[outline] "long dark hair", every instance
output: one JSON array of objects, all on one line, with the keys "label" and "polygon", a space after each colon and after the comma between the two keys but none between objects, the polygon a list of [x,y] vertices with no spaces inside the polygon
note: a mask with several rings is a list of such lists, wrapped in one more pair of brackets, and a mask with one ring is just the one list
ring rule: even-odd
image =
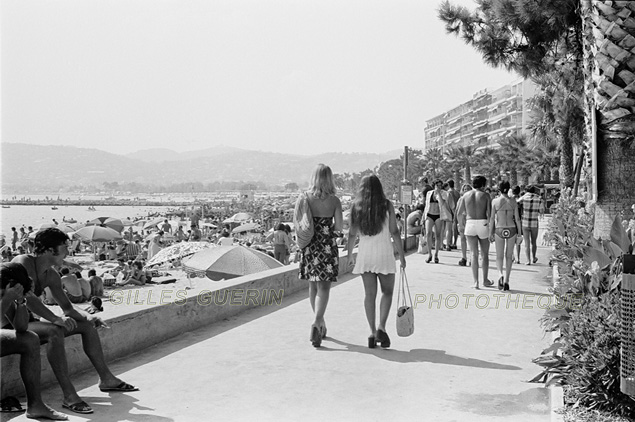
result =
[{"label": "long dark hair", "polygon": [[363,177],[356,197],[353,203],[351,211],[351,224],[359,228],[362,235],[372,236],[381,232],[384,223],[387,217],[386,214],[388,210],[388,202],[384,193],[383,188],[379,179],[376,175],[372,174]]}]

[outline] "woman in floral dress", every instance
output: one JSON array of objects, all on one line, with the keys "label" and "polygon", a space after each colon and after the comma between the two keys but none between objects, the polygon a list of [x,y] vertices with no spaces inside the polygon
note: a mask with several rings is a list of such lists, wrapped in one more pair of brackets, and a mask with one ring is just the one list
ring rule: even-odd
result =
[{"label": "woman in floral dress", "polygon": [[343,222],[341,202],[337,197],[331,169],[323,164],[318,164],[311,178],[309,191],[307,192],[309,208],[313,217],[314,229],[314,234],[309,244],[301,251],[300,270],[300,278],[309,281],[310,304],[316,317],[311,327],[310,341],[314,347],[320,347],[322,339],[326,336],[326,327],[324,317],[329,298],[331,283],[337,281],[339,266],[339,253],[336,241],[342,230]]}]

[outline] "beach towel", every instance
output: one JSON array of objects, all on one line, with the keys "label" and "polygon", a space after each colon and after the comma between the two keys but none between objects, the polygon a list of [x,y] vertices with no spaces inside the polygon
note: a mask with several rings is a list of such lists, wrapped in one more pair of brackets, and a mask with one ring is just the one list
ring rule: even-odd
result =
[{"label": "beach towel", "polygon": [[310,243],[314,233],[314,224],[311,210],[309,206],[307,193],[306,192],[301,195],[297,199],[294,211],[294,223],[298,247],[301,249],[305,248]]}]

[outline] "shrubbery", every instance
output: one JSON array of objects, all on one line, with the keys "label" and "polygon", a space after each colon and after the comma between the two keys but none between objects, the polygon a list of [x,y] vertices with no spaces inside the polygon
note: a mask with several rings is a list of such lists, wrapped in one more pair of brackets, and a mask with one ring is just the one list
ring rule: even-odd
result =
[{"label": "shrubbery", "polygon": [[576,307],[548,310],[541,322],[547,331],[560,330],[560,335],[551,347],[533,361],[545,368],[534,380],[568,385],[571,395],[577,404],[593,409],[606,410],[617,414],[631,416],[635,414],[635,400],[620,392],[620,323],[619,292],[622,275],[622,253],[629,250],[630,243],[619,219],[614,222],[610,240],[597,240],[591,236],[593,213],[579,211],[578,199],[572,197],[570,191],[563,191],[546,238],[556,247],[551,258],[559,266],[559,282],[554,286],[553,293],[560,298],[572,294],[580,295],[581,300]]},{"label": "shrubbery", "polygon": [[635,401],[620,391],[620,325],[619,292],[613,291],[598,297],[587,296],[578,312],[571,313],[569,321],[561,327],[560,345],[560,354],[563,380],[570,388],[571,395],[578,404],[592,409],[607,410],[620,415],[635,415]]}]

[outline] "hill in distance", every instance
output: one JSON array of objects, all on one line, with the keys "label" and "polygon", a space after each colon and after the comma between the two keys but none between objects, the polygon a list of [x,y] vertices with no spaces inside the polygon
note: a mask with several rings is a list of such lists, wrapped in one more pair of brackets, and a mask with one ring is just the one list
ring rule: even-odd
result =
[{"label": "hill in distance", "polygon": [[2,143],[2,189],[6,192],[37,190],[48,187],[101,185],[105,182],[129,183],[133,182],[158,186],[178,183],[228,181],[262,182],[268,185],[282,185],[293,182],[303,185],[308,181],[311,169],[319,162],[327,163],[335,173],[354,173],[374,168],[382,162],[399,157],[402,151],[397,150],[381,154],[367,153],[328,153],[310,156],[246,150],[224,146],[219,146],[197,151],[179,152],[167,149],[144,150],[125,155],[113,154],[99,149],[64,146],[47,146],[12,143]]}]

